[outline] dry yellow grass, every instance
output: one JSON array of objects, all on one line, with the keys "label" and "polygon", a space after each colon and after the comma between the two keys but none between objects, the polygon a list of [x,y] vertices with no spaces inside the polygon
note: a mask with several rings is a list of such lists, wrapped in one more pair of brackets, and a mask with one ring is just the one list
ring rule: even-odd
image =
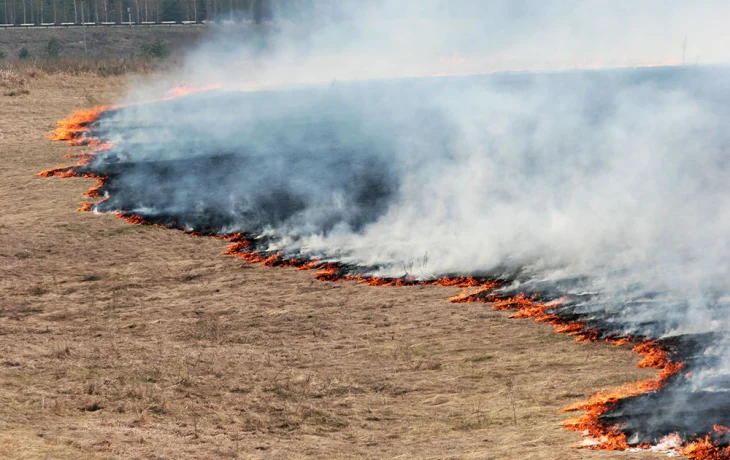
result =
[{"label": "dry yellow grass", "polygon": [[[21,48],[26,47],[30,54],[30,60],[44,59],[48,40],[55,39],[62,47],[59,54],[62,59],[88,59],[92,62],[113,57],[119,59],[132,59],[141,55],[141,45],[159,40],[174,54],[200,39],[210,31],[209,27],[198,25],[180,27],[89,27],[84,31],[81,27],[61,28],[37,28],[31,29],[17,28],[3,29],[0,50],[6,53],[5,61],[16,60]],[[84,32],[86,36],[86,53],[84,47]]]},{"label": "dry yellow grass", "polygon": [[638,360],[629,350],[604,344],[577,344],[553,333],[550,326],[512,319],[481,304],[449,304],[446,298],[458,290],[438,287],[379,288],[346,283],[324,283],[313,280],[311,272],[254,266],[222,254],[226,243],[153,227],[134,227],[115,217],[75,212],[90,180],[34,177],[35,172],[59,164],[68,147],[44,139],[56,120],[93,100],[110,101],[126,85],[122,78],[40,76],[24,84],[30,94],[0,98],[0,347],[0,458],[435,458],[504,459],[649,458],[650,454],[578,450],[579,434],[562,430],[560,408],[600,390],[652,374],[634,367]]}]

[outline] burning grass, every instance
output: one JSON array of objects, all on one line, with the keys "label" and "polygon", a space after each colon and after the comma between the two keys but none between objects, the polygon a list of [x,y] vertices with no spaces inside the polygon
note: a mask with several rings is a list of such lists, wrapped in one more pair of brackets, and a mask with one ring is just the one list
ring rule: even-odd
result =
[{"label": "burning grass", "polygon": [[[661,390],[669,379],[678,377],[684,365],[670,349],[658,341],[630,337],[604,336],[600,330],[588,327],[584,321],[567,321],[554,311],[563,301],[542,302],[523,293],[509,296],[498,295],[500,281],[476,277],[446,277],[434,279],[419,279],[408,276],[397,278],[381,278],[352,273],[348,268],[336,263],[290,258],[280,253],[259,252],[253,240],[242,234],[218,235],[230,243],[225,253],[267,267],[292,267],[302,270],[314,270],[316,280],[333,282],[348,281],[373,286],[423,286],[434,285],[465,288],[463,292],[448,299],[453,303],[486,303],[496,310],[512,311],[510,318],[531,318],[538,322],[551,324],[557,333],[573,336],[577,342],[605,341],[618,346],[632,344],[634,353],[643,357],[637,366],[658,370],[655,377],[623,385],[610,391],[596,394],[589,399],[563,408],[563,412],[583,411],[582,415],[565,420],[562,424],[566,429],[581,432],[587,438],[583,447],[604,450],[661,450],[667,444],[666,451],[682,454],[692,459],[730,459],[730,447],[723,447],[710,435],[694,440],[683,440],[676,435],[669,436],[655,447],[647,443],[630,443],[620,425],[606,425],[602,418],[622,401]],[[84,195],[94,198],[102,196],[106,177],[78,172],[78,168],[89,165],[97,152],[112,146],[90,135],[92,125],[104,112],[115,109],[110,106],[100,106],[78,111],[58,122],[57,128],[49,137],[54,140],[65,141],[74,146],[83,145],[90,147],[91,151],[77,155],[78,162],[75,166],[50,169],[37,174],[44,177],[90,177],[96,179],[96,184]],[[117,216],[137,225],[154,224],[141,216],[120,212]],[[191,93],[198,89],[182,86],[170,93],[169,98]],[[315,411],[304,418],[314,421],[326,421],[331,419]],[[95,209],[95,205],[86,202],[79,210],[90,211]],[[727,434],[730,430],[723,426],[716,426],[715,433]]]},{"label": "burning grass", "polygon": [[[173,232],[63,211],[78,202],[79,188],[97,181],[40,179],[32,175],[68,149],[43,140],[45,132],[69,105],[82,103],[77,88],[100,83],[80,79],[78,83],[56,82],[49,88],[34,86],[29,98],[5,102],[20,105],[6,120],[18,130],[0,129],[15,154],[7,156],[1,184],[5,217],[0,227],[1,266],[0,346],[4,351],[0,364],[2,394],[0,458],[260,458],[437,458],[487,454],[499,458],[554,458],[558,451],[575,459],[569,445],[575,436],[558,428],[558,405],[624,376],[632,357],[627,353],[609,353],[601,346],[590,353],[532,323],[510,328],[504,315],[442,301],[458,289],[417,286],[399,289],[378,289],[352,283],[318,283],[308,273],[292,269],[269,270],[233,257],[216,258],[226,244],[213,238],[192,238]],[[518,425],[514,425],[503,375],[513,377]],[[617,364],[609,370],[593,361],[598,355]],[[557,399],[541,396],[547,385],[558,390]],[[517,340],[522,348],[536,349],[526,359],[514,345]],[[548,432],[552,443],[548,450],[539,440]],[[492,360],[468,359],[488,355]]]},{"label": "burning grass", "polygon": [[88,145],[97,146],[101,144],[101,140],[94,138],[84,138],[84,135],[89,132],[89,125],[94,122],[105,112],[111,109],[111,106],[98,106],[87,109],[82,109],[74,112],[67,117],[57,122],[56,128],[49,136],[50,139],[60,141],[68,141],[69,145],[75,146],[84,145]]},{"label": "burning grass", "polygon": [[[637,341],[629,337],[601,337],[600,331],[587,328],[582,321],[567,321],[550,311],[560,304],[560,300],[546,303],[539,302],[523,293],[504,298],[491,293],[491,289],[487,287],[472,293],[466,292],[451,298],[452,303],[482,302],[491,304],[494,309],[503,310],[514,310],[510,318],[531,318],[537,321],[551,324],[557,333],[573,336],[577,342],[604,340],[619,346],[634,342],[633,351],[643,357],[638,367],[651,368],[659,370],[658,375],[654,378],[624,385],[609,392],[596,394],[587,401],[580,402],[564,408],[563,412],[585,411],[583,415],[563,421],[563,426],[570,430],[582,432],[589,440],[585,447],[606,450],[625,450],[636,447],[628,443],[626,435],[619,426],[606,426],[601,418],[622,400],[659,390],[665,386],[667,380],[681,370],[684,366],[683,362],[678,362],[662,344],[652,340]],[[648,449],[650,445],[638,445],[639,448]]]}]

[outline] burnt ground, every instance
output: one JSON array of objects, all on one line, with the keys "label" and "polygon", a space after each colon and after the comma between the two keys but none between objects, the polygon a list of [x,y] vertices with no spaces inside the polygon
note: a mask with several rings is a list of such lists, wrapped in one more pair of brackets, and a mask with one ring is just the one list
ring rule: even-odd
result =
[{"label": "burnt ground", "polygon": [[580,434],[562,430],[560,408],[604,389],[651,375],[653,371],[634,368],[639,359],[628,348],[596,343],[580,344],[554,333],[549,325],[512,319],[481,304],[450,304],[446,299],[458,289],[437,287],[384,288],[314,281],[312,272],[265,268],[223,255],[225,242],[154,227],[133,226],[112,216],[75,212],[92,180],[35,177],[37,171],[61,164],[68,147],[43,138],[57,120],[92,100],[107,102],[123,91],[125,79],[57,76],[31,79],[25,95],[0,97],[0,415],[0,458],[461,458],[500,459],[651,458],[651,454],[579,450]]}]

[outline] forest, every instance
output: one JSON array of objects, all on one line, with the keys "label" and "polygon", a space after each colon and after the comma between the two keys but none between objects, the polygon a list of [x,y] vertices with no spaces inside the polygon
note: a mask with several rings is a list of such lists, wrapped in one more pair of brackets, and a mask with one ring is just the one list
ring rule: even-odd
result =
[{"label": "forest", "polygon": [[276,16],[283,16],[291,20],[304,19],[311,11],[314,0],[1,0],[3,4],[0,8],[0,24],[70,24],[93,23],[97,24],[110,23],[157,23],[165,21],[190,21],[194,22],[213,21],[253,21],[258,23],[272,19]]}]

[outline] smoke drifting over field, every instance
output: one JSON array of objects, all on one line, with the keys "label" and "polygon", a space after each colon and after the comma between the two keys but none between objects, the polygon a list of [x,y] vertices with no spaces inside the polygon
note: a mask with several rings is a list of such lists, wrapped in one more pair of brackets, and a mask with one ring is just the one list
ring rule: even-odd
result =
[{"label": "smoke drifting over field", "polygon": [[220,29],[190,54],[184,73],[186,80],[204,84],[214,81],[235,86],[244,83],[287,83],[450,74],[480,73],[507,70],[536,70],[679,63],[716,63],[730,61],[730,34],[726,26],[730,5],[722,0],[699,2],[648,0],[638,2],[627,0],[548,1],[534,0],[462,0],[458,1],[426,0],[411,2],[392,0],[312,0],[308,1],[281,1],[275,25],[267,26],[265,34],[252,34],[250,29],[231,26]]},{"label": "smoke drifting over field", "polygon": [[[259,40],[238,46],[219,35],[190,54],[184,78],[203,84],[221,84],[226,88],[162,102],[129,106],[103,114],[92,132],[115,145],[78,171],[108,177],[102,191],[109,195],[96,209],[136,214],[150,221],[207,233],[246,233],[263,250],[300,258],[339,261],[362,273],[377,276],[430,278],[447,275],[485,275],[503,280],[502,293],[538,292],[543,300],[563,299],[556,312],[577,318],[607,334],[661,339],[678,351],[691,373],[676,374],[666,391],[624,401],[605,420],[624,424],[631,443],[656,442],[675,431],[688,440],[727,423],[730,404],[729,320],[730,149],[730,72],[720,65],[442,77],[428,76],[514,69],[559,69],[573,65],[680,63],[683,39],[689,36],[685,61],[726,62],[730,4],[715,1],[692,6],[684,2],[522,2],[418,3],[419,7],[399,8],[400,2],[369,4],[358,11],[348,2],[315,28],[285,23]],[[146,86],[129,97],[137,100],[154,91]],[[270,86],[265,91],[245,92],[236,88]]]}]

